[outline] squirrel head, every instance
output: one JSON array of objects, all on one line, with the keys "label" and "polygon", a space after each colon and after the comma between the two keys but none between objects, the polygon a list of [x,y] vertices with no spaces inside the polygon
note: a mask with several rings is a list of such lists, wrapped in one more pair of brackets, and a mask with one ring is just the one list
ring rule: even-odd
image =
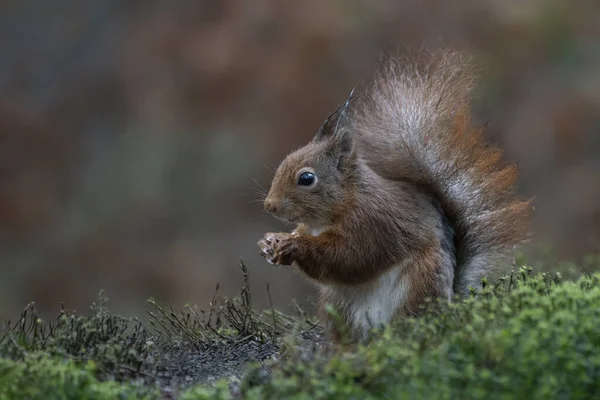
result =
[{"label": "squirrel head", "polygon": [[349,107],[353,98],[351,94],[348,100],[327,118],[311,142],[287,156],[278,167],[269,192],[264,202],[264,208],[280,220],[291,223],[304,223],[310,226],[320,226],[331,221],[346,203],[350,190],[358,180],[357,156],[352,139],[351,117]]}]

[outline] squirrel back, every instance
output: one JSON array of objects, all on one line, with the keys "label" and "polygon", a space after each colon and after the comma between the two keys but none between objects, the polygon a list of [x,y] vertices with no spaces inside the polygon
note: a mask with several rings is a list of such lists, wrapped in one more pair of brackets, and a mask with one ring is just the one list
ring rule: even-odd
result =
[{"label": "squirrel back", "polygon": [[372,169],[386,178],[410,182],[429,189],[440,202],[454,229],[457,263],[454,280],[454,292],[463,295],[468,294],[470,286],[476,287],[495,265],[508,262],[507,258],[526,237],[531,203],[514,195],[514,186],[517,176],[517,166],[503,163],[501,150],[485,142],[483,128],[472,123],[470,108],[470,98],[475,76],[469,62],[460,53],[452,51],[420,52],[411,58],[391,59],[376,78],[373,86],[361,99],[353,113],[353,126],[363,159]]}]

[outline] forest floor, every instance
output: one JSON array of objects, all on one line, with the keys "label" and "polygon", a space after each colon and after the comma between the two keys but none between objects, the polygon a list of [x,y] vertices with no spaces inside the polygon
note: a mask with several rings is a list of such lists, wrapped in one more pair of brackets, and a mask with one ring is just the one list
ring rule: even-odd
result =
[{"label": "forest floor", "polygon": [[477,296],[447,304],[442,302],[419,318],[407,318],[373,334],[369,343],[332,345],[326,341],[317,320],[297,307],[296,316],[285,315],[273,308],[260,312],[253,310],[246,265],[242,262],[241,269],[245,282],[239,297],[231,300],[215,297],[204,312],[191,305],[177,311],[149,299],[149,324],[109,314],[104,293],[100,294],[89,315],[78,315],[63,309],[55,321],[41,322],[32,303],[25,308],[19,320],[0,327],[0,399],[105,399],[172,398],[191,399],[272,398],[316,399],[483,398],[585,398],[600,393],[600,283],[600,273],[587,274],[577,279],[564,280],[559,273],[535,273],[531,267],[523,265],[491,284],[484,280]]}]

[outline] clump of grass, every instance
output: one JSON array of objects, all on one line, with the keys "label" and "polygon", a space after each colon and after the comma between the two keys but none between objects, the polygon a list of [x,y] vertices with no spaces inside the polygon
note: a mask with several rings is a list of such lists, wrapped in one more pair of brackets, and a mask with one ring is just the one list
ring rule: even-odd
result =
[{"label": "clump of grass", "polygon": [[[231,300],[218,297],[219,284],[216,285],[215,293],[207,312],[187,304],[181,311],[176,311],[171,307],[164,307],[152,299],[147,300],[154,310],[148,312],[150,319],[150,324],[158,337],[171,341],[176,340],[186,341],[199,350],[205,350],[213,346],[214,342],[229,341],[237,341],[251,338],[263,343],[275,340],[285,334],[293,331],[298,324],[298,318],[288,316],[276,310],[271,305],[271,309],[258,312],[253,309],[248,270],[245,261],[240,261],[240,270],[245,281],[239,296]],[[266,289],[270,299],[270,290],[267,284]]]},{"label": "clump of grass", "polygon": [[52,356],[66,358],[83,363],[94,359],[99,376],[104,379],[112,379],[125,380],[136,376],[147,361],[151,346],[150,332],[136,319],[127,319],[109,314],[106,304],[107,298],[101,291],[96,302],[91,305],[91,316],[81,316],[67,310],[63,305],[56,321],[45,322],[40,319],[32,302],[26,306],[19,319],[0,339],[0,355],[15,360],[24,360],[29,353],[43,351]]},{"label": "clump of grass", "polygon": [[139,380],[150,386],[158,386],[165,392],[175,392],[192,384],[212,382],[222,377],[235,378],[241,376],[249,363],[262,362],[277,356],[282,345],[280,338],[302,328],[303,322],[296,318],[284,315],[274,309],[258,312],[252,309],[252,300],[249,288],[249,276],[245,262],[240,261],[240,269],[245,281],[238,298],[230,299],[218,297],[218,286],[206,312],[189,305],[178,311],[160,304],[153,299],[147,300],[152,308],[149,312],[150,323],[148,328],[138,320],[111,315],[107,307],[107,297],[101,292],[88,315],[79,315],[68,310],[63,306],[56,320],[47,322],[40,319],[33,303],[26,306],[19,319],[14,323],[8,322],[6,332],[0,332],[0,358],[24,362],[29,355],[41,352],[53,358],[70,360],[77,365],[85,366],[87,362],[93,361],[95,377],[102,380],[130,381]]},{"label": "clump of grass", "polygon": [[282,338],[289,335],[295,336],[313,328],[312,320],[288,316],[274,309],[256,312],[252,307],[248,270],[243,260],[240,264],[240,270],[244,278],[244,283],[239,297],[231,300],[218,296],[218,286],[206,312],[187,305],[180,311],[176,311],[171,307],[163,307],[152,299],[148,300],[154,309],[149,312],[151,326],[159,347],[155,357],[161,357],[162,363],[156,370],[162,380],[168,382],[176,381],[178,386],[189,386],[190,382],[198,381],[206,383],[212,383],[224,376],[230,381],[236,382],[240,378],[251,363],[263,363],[279,356],[284,345]]}]

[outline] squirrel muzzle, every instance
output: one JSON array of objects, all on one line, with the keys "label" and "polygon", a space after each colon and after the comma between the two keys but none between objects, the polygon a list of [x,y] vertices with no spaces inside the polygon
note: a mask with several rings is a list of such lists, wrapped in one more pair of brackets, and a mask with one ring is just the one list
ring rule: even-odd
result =
[{"label": "squirrel muzzle", "polygon": [[268,212],[273,214],[277,214],[278,210],[281,211],[282,205],[281,206],[281,201],[278,201],[270,196],[269,196],[265,199],[264,204],[264,209]]},{"label": "squirrel muzzle", "polygon": [[268,212],[281,221],[287,223],[295,223],[299,222],[300,218],[299,214],[293,211],[288,202],[285,198],[280,198],[280,197],[269,194],[264,202],[264,210]]}]

